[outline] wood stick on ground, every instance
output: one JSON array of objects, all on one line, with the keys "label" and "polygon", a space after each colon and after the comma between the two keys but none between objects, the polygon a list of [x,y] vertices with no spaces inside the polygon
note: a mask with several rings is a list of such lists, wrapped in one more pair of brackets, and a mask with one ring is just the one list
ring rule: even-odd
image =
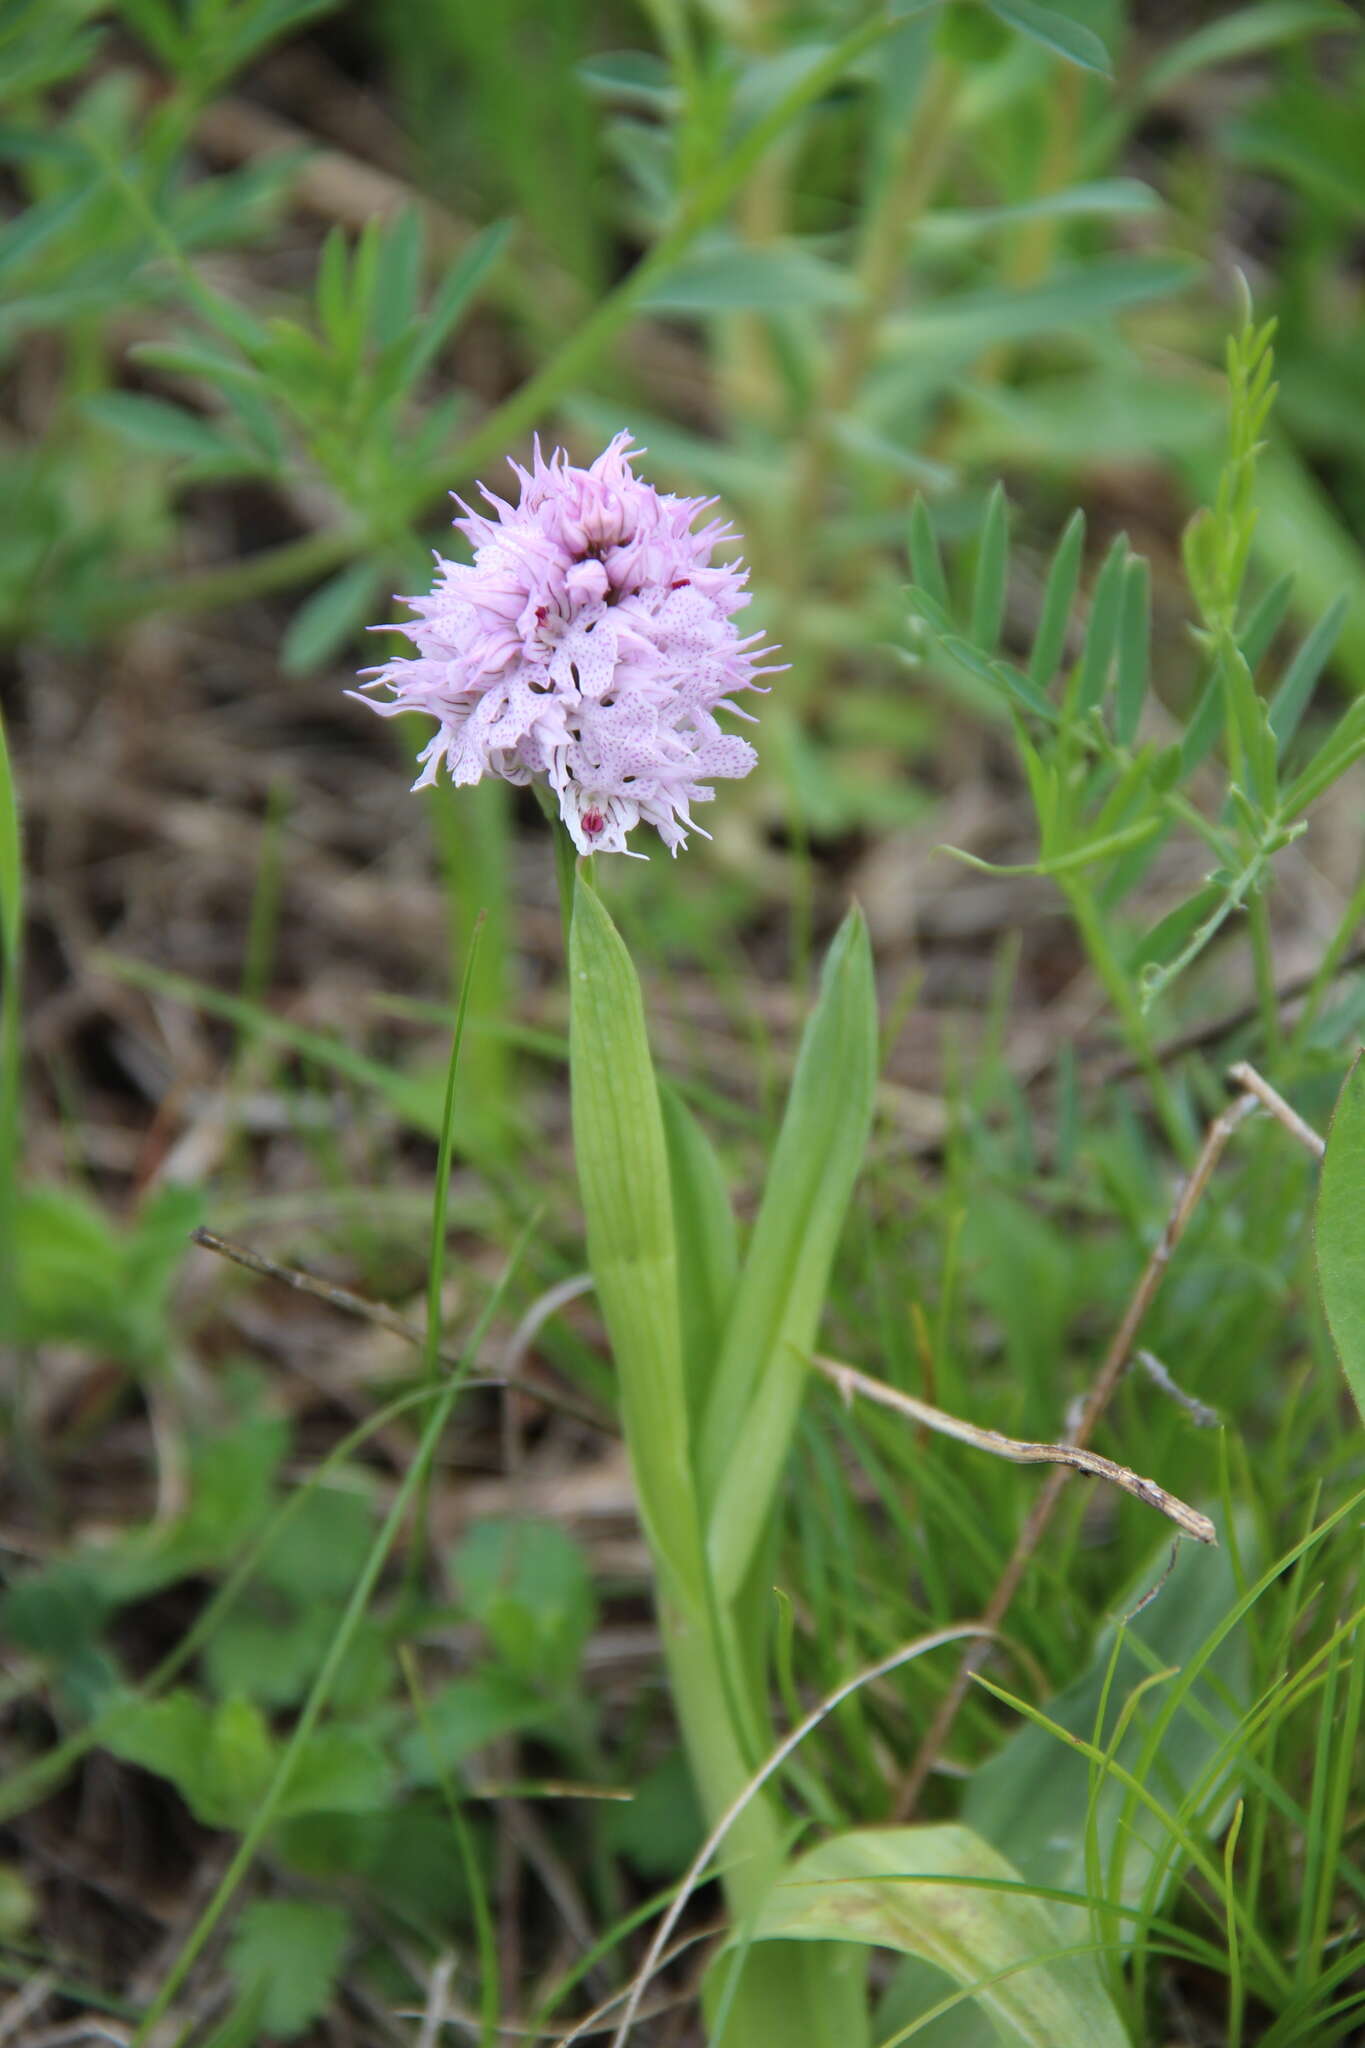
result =
[{"label": "wood stick on ground", "polygon": [[[1084,1449],[1098,1425],[1124,1373],[1139,1330],[1162,1283],[1171,1258],[1233,1134],[1259,1108],[1267,1108],[1297,1140],[1320,1157],[1323,1143],[1254,1069],[1241,1062],[1228,1075],[1242,1092],[1210,1125],[1199,1154],[1147,1262],[1070,1435],[1072,1446]],[[934,1769],[974,1677],[989,1653],[990,1639],[998,1632],[1028,1565],[1051,1520],[1073,1467],[1059,1464],[1049,1472],[981,1618],[983,1636],[968,1647],[926,1733],[898,1795],[894,1811],[899,1821],[912,1815],[927,1778]]]},{"label": "wood stick on ground", "polygon": [[946,1413],[844,1363],[818,1355],[811,1361],[850,1402],[854,1393],[896,1411],[927,1428],[1014,1463],[1068,1466],[1112,1483],[1168,1517],[1184,1533],[1201,1543],[1217,1545],[1213,1521],[1154,1482],[1099,1454],[1069,1443],[1050,1444],[1013,1439]]},{"label": "wood stick on ground", "polygon": [[[376,1302],[297,1267],[281,1264],[252,1248],[229,1240],[201,1226],[190,1232],[192,1242],[257,1274],[288,1286],[345,1313],[393,1333],[418,1349],[426,1342],[422,1328],[388,1305]],[[613,1419],[569,1396],[517,1372],[501,1371],[491,1374],[481,1373],[473,1384],[505,1386],[594,1429],[609,1434],[620,1434]],[[443,1350],[437,1354],[441,1364],[457,1370],[463,1361]]]}]

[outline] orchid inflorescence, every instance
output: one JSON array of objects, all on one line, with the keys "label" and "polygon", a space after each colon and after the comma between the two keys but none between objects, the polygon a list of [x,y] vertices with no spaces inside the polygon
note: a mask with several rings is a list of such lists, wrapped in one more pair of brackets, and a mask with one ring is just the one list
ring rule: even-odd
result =
[{"label": "orchid inflorescence", "polygon": [[744,777],[756,763],[753,746],[718,723],[718,710],[749,718],[731,699],[771,671],[761,633],[740,636],[732,616],[750,601],[742,564],[712,561],[715,549],[737,537],[718,517],[693,532],[694,520],[715,501],[664,494],[633,475],[630,434],[621,432],[586,470],[571,464],[562,449],[545,459],[537,442],[530,470],[512,461],[521,491],[514,506],[481,487],[493,516],[463,505],[455,525],[473,545],[471,566],[438,557],[432,593],[403,599],[418,616],[396,627],[418,650],[368,672],[362,689],[390,694],[364,700],[384,716],[415,709],[436,719],[439,727],[422,752],[418,788],[434,783],[443,762],[456,785],[492,776],[520,785],[543,778],[579,853],[627,852],[626,834],[644,821],[675,854],[696,827],[689,807],[713,798],[710,779]]}]

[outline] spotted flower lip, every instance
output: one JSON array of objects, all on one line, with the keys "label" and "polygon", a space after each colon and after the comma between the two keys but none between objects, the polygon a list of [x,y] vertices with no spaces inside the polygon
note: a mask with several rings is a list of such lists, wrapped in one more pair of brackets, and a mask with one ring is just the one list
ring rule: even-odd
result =
[{"label": "spotted flower lip", "polygon": [[456,564],[438,555],[431,593],[403,599],[416,617],[378,630],[403,632],[417,651],[366,672],[357,696],[382,716],[420,710],[438,723],[421,755],[416,789],[434,783],[443,764],[454,784],[469,784],[491,775],[519,785],[541,778],[554,793],[565,825],[580,853],[629,852],[625,836],[639,823],[651,825],[674,854],[695,829],[690,806],[712,800],[711,780],[747,776],[758,758],[747,740],[721,728],[717,711],[752,720],[731,698],[775,670],[760,632],[741,637],[732,616],[750,602],[742,564],[712,561],[717,548],[738,538],[718,517],[693,530],[715,501],[661,493],[632,473],[632,435],[622,431],[587,469],[573,466],[561,448],[545,459],[537,441],[530,470],[512,461],[520,498],[514,506],[479,486],[490,512],[462,507],[454,525],[473,546],[472,565]]}]

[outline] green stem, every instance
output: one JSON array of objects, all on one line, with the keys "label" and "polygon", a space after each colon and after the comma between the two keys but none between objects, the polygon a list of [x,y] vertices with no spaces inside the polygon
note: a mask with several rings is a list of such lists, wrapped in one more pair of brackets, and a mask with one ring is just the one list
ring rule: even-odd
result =
[{"label": "green stem", "polygon": [[[739,2048],[862,2048],[868,2037],[864,1955],[841,1944],[759,1943],[745,1951],[736,1981],[728,1982],[724,1964],[717,1969],[718,1996],[725,2000],[724,2040]],[[729,1704],[744,1674],[727,1668],[714,1626],[704,1618],[689,1617],[661,1599],[660,1620],[672,1696],[690,1766],[708,1826],[714,1826],[751,1780],[757,1767],[738,1739]],[[789,1832],[776,1799],[767,1789],[744,1807],[728,1834],[720,1873],[727,1903],[740,1943],[782,1866]]]},{"label": "green stem", "polygon": [[1153,1103],[1174,1153],[1187,1165],[1193,1162],[1193,1144],[1189,1121],[1181,1111],[1171,1084],[1157,1057],[1151,1033],[1128,978],[1113,951],[1105,927],[1089,889],[1081,882],[1064,878],[1058,882],[1066,896],[1075,923],[1093,967],[1115,1008],[1132,1056],[1139,1062],[1152,1094]]}]

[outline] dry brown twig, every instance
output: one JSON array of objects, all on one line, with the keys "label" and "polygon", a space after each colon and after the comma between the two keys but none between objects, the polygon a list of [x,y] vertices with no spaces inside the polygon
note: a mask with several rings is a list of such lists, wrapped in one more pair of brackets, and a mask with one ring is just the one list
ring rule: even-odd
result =
[{"label": "dry brown twig", "polygon": [[1216,1532],[1212,1521],[1155,1482],[1099,1454],[1066,1442],[1053,1444],[1018,1440],[954,1417],[844,1363],[818,1355],[812,1361],[850,1403],[855,1394],[896,1411],[922,1426],[1014,1463],[1065,1465],[1112,1483],[1167,1516],[1181,1531],[1199,1542],[1216,1545]]},{"label": "dry brown twig", "polygon": [[[400,1312],[294,1266],[283,1264],[245,1245],[239,1244],[201,1226],[190,1232],[192,1242],[252,1272],[293,1288],[346,1314],[393,1333],[418,1349],[426,1342],[423,1330]],[[515,1371],[507,1370],[482,1375],[468,1384],[505,1386],[596,1430],[610,1434],[619,1434],[614,1420],[563,1393]],[[440,1363],[457,1370],[463,1362],[448,1351],[437,1352]],[[540,1327],[534,1307],[517,1332]],[[560,1289],[554,1306],[570,1297]]]},{"label": "dry brown twig", "polygon": [[[1243,1061],[1230,1069],[1228,1077],[1241,1092],[1211,1123],[1191,1173],[1180,1190],[1159,1239],[1154,1246],[1068,1439],[1071,1450],[1084,1450],[1099,1423],[1127,1367],[1140,1328],[1164,1278],[1169,1262],[1235,1131],[1258,1109],[1268,1110],[1299,1143],[1320,1159],[1325,1149],[1323,1141],[1255,1070]],[[980,1622],[989,1634],[969,1645],[923,1739],[896,1801],[895,1817],[902,1821],[912,1814],[928,1776],[935,1767],[957,1715],[1012,1602],[1026,1568],[1046,1530],[1077,1459],[1054,1465],[1030,1511]]]}]

